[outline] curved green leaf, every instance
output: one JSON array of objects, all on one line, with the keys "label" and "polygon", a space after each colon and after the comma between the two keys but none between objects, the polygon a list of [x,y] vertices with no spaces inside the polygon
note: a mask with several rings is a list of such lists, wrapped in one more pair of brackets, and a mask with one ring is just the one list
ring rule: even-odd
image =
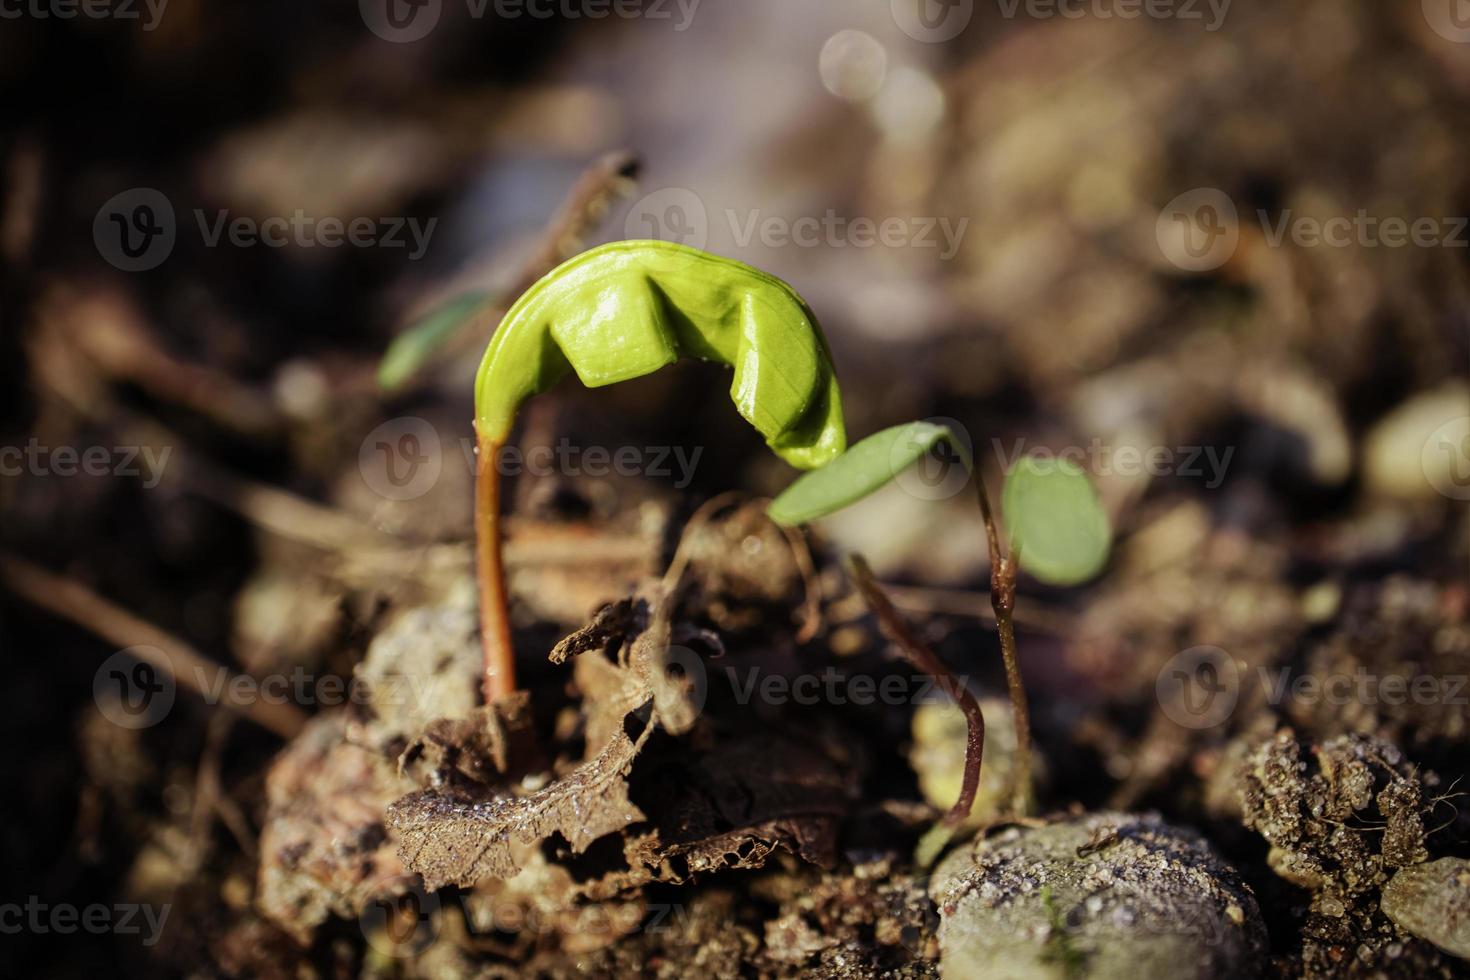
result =
[{"label": "curved green leaf", "polygon": [[1019,459],[1006,477],[1003,494],[1003,509],[1013,555],[1019,549],[1018,564],[1040,581],[1054,585],[1075,585],[1096,575],[1108,560],[1111,538],[1109,522],[1090,480],[1079,466],[1067,460],[1029,456]]},{"label": "curved green leaf", "polygon": [[891,427],[861,440],[827,465],[801,476],[776,498],[768,508],[768,515],[779,523],[790,526],[808,522],[841,509],[876,491],[941,443],[946,443],[959,453],[967,470],[972,466],[967,448],[948,427],[921,421]]},{"label": "curved green leaf", "polygon": [[456,297],[436,307],[395,338],[389,346],[380,362],[377,374],[378,386],[385,391],[394,391],[420,370],[423,365],[488,298],[489,294],[482,292],[471,292]]},{"label": "curved green leaf", "polygon": [[482,437],[504,442],[521,404],[573,371],[590,388],[647,375],[683,356],[715,361],[735,368],[730,394],[740,414],[764,435],[769,446],[794,467],[817,467],[839,455],[846,446],[839,391],[826,343],[810,310],[789,285],[748,265],[667,241],[624,241],[590,250],[562,264],[526,292],[507,313],[487,349],[476,380],[476,421]]}]

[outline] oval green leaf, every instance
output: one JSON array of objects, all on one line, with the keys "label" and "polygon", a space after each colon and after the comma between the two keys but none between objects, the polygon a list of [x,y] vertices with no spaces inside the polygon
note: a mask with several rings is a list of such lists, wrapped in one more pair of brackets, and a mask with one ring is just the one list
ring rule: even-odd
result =
[{"label": "oval green leaf", "polygon": [[538,282],[508,311],[486,350],[476,380],[476,423],[482,437],[503,443],[521,404],[574,371],[585,386],[597,387],[643,376],[686,356],[723,363],[735,369],[730,393],[739,413],[764,436],[769,446],[793,466],[810,469],[836,458],[846,446],[839,390],[827,345],[812,313],[791,286],[748,265],[666,241],[627,241],[608,244],[574,257]]},{"label": "oval green leaf", "polygon": [[960,454],[967,471],[972,464],[966,447],[948,427],[920,421],[885,429],[860,441],[830,463],[798,478],[768,506],[768,515],[778,523],[790,526],[808,522],[846,507],[876,491],[941,443],[947,444]]},{"label": "oval green leaf", "polygon": [[1017,462],[1006,477],[1003,494],[1003,509],[1012,554],[1018,554],[1019,567],[1044,583],[1061,586],[1075,585],[1094,577],[1107,562],[1111,541],[1110,525],[1093,485],[1081,468],[1067,460],[1026,456]]}]

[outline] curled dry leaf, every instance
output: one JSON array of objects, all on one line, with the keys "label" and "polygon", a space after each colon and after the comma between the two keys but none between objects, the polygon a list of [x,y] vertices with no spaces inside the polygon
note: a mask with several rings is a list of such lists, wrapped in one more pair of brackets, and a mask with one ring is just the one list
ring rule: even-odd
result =
[{"label": "curled dry leaf", "polygon": [[421,874],[431,890],[451,882],[465,888],[490,878],[510,879],[523,869],[535,845],[558,836],[579,856],[601,838],[621,833],[622,866],[599,866],[585,872],[578,893],[596,901],[652,881],[679,882],[698,872],[759,866],[779,847],[828,866],[835,860],[837,830],[849,790],[830,758],[796,740],[767,732],[725,733],[706,750],[654,733],[686,734],[702,723],[704,670],[695,653],[669,642],[687,631],[673,623],[674,592],[656,584],[648,594],[608,606],[553,651],[555,663],[576,655],[575,678],[583,695],[584,734],[592,756],[557,781],[524,796],[491,796],[483,785],[424,790],[404,797],[389,807],[389,823],[401,839],[400,856],[406,867]]},{"label": "curled dry leaf", "polygon": [[625,771],[654,729],[650,723],[635,738],[620,730],[597,755],[560,780],[529,796],[476,799],[469,795],[429,791],[414,792],[389,807],[389,821],[401,838],[400,855],[406,867],[421,874],[431,891],[451,882],[467,888],[486,877],[511,878],[520,870],[511,850],[515,844],[532,844],[560,832],[579,854],[595,840],[644,818],[629,799]]}]

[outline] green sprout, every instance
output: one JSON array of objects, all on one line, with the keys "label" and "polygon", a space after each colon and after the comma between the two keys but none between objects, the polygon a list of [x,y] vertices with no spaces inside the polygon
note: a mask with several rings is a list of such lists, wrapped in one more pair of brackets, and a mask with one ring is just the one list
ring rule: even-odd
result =
[{"label": "green sprout", "polygon": [[[787,525],[806,523],[841,509],[874,492],[942,444],[954,451],[974,482],[987,535],[991,560],[991,598],[999,635],[1016,730],[1017,749],[1010,793],[1012,812],[1023,816],[1030,793],[1030,736],[1029,713],[1016,652],[1013,617],[1019,560],[1024,551],[1030,575],[1049,585],[1076,585],[1096,575],[1107,561],[1111,539],[1110,525],[1090,481],[1079,467],[1067,461],[1029,456],[1017,461],[1006,478],[1003,496],[1004,514],[1009,534],[1009,550],[1003,554],[985,486],[963,442],[947,427],[926,422],[915,422],[883,430],[862,440],[826,466],[801,476],[771,503],[767,511],[776,522]],[[951,831],[967,817],[973,805],[983,746],[983,726],[976,737],[976,722],[971,720],[971,751],[967,751],[962,793],[941,826]]]},{"label": "green sprout", "polygon": [[496,456],[509,438],[520,406],[573,372],[586,387],[599,387],[647,375],[685,356],[715,362],[734,368],[730,393],[738,412],[764,436],[769,447],[791,465],[807,470],[836,460],[847,446],[839,390],[828,347],[812,312],[789,284],[747,265],[667,241],[621,241],[595,248],[565,262],[532,286],[508,311],[486,349],[475,384],[477,570],[486,703],[493,703],[516,690],[499,520],[500,494]]},{"label": "green sprout", "polygon": [[416,374],[437,350],[441,349],[462,326],[466,320],[489,301],[490,294],[480,291],[472,291],[458,295],[434,308],[404,331],[390,344],[379,365],[377,379],[380,389],[385,392],[396,392]]}]

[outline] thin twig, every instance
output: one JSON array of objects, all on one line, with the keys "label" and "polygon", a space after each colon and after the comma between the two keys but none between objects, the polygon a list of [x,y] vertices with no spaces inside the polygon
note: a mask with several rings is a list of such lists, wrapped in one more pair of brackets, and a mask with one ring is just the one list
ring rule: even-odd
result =
[{"label": "thin twig", "polygon": [[821,588],[811,551],[801,530],[777,523],[777,527],[786,539],[799,573],[803,580],[804,597],[802,621],[794,638],[798,644],[806,644],[816,637],[820,629],[822,617],[821,602]]},{"label": "thin twig", "polygon": [[959,827],[971,813],[978,788],[983,754],[985,725],[979,704],[968,688],[928,646],[918,638],[908,623],[895,608],[873,575],[870,567],[861,555],[854,554],[848,557],[847,565],[853,581],[868,603],[884,632],[898,647],[915,667],[933,677],[940,688],[956,702],[966,717],[968,732],[964,771],[959,798],[943,819],[942,824],[952,830]]},{"label": "thin twig", "polygon": [[[0,552],[0,580],[20,597],[111,642],[129,650],[130,654],[171,676],[177,684],[209,698],[205,677],[214,676],[225,680],[218,689],[229,690],[235,675],[172,635],[108,601],[80,583],[48,571],[14,555]],[[252,698],[236,705],[225,699],[220,705],[285,738],[293,738],[306,724],[308,716],[294,705]]]},{"label": "thin twig", "polygon": [[740,491],[726,491],[711,498],[700,505],[686,522],[668,567],[663,577],[664,589],[671,589],[683,577],[690,560],[688,549],[696,531],[707,525],[717,513],[744,497],[744,493]]},{"label": "thin twig", "polygon": [[627,150],[609,152],[582,173],[541,235],[537,245],[510,287],[491,296],[465,316],[453,333],[414,375],[422,379],[432,363],[446,363],[469,352],[476,345],[483,346],[489,338],[474,325],[488,323],[491,333],[514,301],[540,279],[575,253],[586,236],[606,212],[611,201],[626,194],[634,187],[641,164],[636,154]]}]

